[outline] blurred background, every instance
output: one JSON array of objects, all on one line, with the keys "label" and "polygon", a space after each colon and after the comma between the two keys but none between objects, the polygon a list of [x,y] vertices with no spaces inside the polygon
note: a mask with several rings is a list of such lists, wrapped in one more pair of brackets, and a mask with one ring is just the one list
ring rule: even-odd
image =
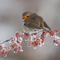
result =
[{"label": "blurred background", "polygon": [[[55,29],[60,30],[60,0],[0,0],[0,42],[5,40],[11,38],[11,36],[15,36],[14,35],[17,30],[19,32],[23,30],[22,27],[22,20],[23,22],[22,17],[23,12],[28,11],[30,11],[36,13],[41,16],[43,17],[43,18],[51,28],[51,29]],[[0,55],[0,60],[60,60],[60,43],[58,47],[57,45],[57,47],[53,44],[52,39],[49,35],[45,40],[45,45],[41,47],[37,47],[37,48],[35,51],[33,47],[27,47],[27,43],[24,41],[23,40],[22,46],[24,51],[23,52],[19,52],[16,54],[13,53],[13,51],[9,51],[8,54],[8,56],[6,58],[2,56],[1,52]],[[60,36],[60,33],[58,33],[56,34]]]}]

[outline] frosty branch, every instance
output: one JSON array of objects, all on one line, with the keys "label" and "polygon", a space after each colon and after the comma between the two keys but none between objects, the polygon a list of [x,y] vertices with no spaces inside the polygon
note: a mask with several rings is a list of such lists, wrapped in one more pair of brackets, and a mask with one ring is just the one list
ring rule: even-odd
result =
[{"label": "frosty branch", "polygon": [[[22,51],[22,46],[20,45],[22,42],[24,38],[25,42],[26,40],[29,47],[34,46],[34,48],[35,50],[37,46],[41,46],[40,47],[44,44],[44,39],[49,35],[53,37],[54,39],[53,38],[53,43],[57,46],[60,42],[60,37],[56,35],[56,32],[60,32],[60,30],[51,30],[49,33],[45,31],[41,32],[41,31],[36,33],[30,34],[22,32],[16,32],[15,36],[11,37],[11,38],[0,43],[0,50],[2,55],[6,57],[7,56],[7,52],[10,50],[13,50],[15,54],[16,53],[19,51],[22,52],[23,50]],[[8,42],[10,46],[9,47],[5,46],[5,43]]]}]

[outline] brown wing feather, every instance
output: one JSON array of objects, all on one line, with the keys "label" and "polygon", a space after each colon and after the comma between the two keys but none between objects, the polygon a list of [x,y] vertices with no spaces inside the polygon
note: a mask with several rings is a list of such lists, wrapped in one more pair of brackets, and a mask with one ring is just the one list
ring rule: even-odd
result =
[{"label": "brown wing feather", "polygon": [[41,28],[39,24],[39,21],[33,19],[29,19],[29,21],[27,21],[24,25],[31,28],[36,28],[40,29]]}]

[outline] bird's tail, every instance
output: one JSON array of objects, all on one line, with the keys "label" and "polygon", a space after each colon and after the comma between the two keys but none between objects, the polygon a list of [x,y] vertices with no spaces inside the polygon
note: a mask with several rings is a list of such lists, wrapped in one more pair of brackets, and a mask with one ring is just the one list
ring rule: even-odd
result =
[{"label": "bird's tail", "polygon": [[46,24],[48,23],[44,22],[44,28],[43,29],[47,32],[48,32],[52,29]]}]

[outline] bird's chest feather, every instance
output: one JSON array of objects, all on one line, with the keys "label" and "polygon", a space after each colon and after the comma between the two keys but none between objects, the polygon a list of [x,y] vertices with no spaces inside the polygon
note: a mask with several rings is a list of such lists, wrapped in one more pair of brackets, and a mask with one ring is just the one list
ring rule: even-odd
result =
[{"label": "bird's chest feather", "polygon": [[23,25],[23,30],[24,32],[32,34],[33,33],[39,32],[41,29],[37,29],[26,27],[28,26]]}]

